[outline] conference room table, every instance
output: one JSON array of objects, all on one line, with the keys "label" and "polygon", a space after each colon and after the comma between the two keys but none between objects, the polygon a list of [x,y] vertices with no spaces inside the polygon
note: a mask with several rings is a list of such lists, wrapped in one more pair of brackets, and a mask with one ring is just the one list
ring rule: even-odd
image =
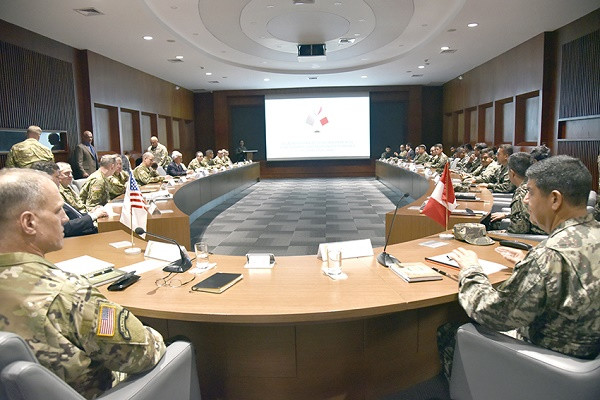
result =
[{"label": "conference room table", "polygon": [[[98,289],[110,299],[123,305],[166,337],[187,336],[195,345],[202,394],[204,399],[375,399],[435,376],[439,371],[436,337],[436,328],[447,321],[461,321],[467,319],[457,302],[457,281],[444,276],[440,281],[408,283],[377,263],[376,256],[382,249],[376,248],[374,256],[343,260],[342,270],[348,275],[347,280],[333,280],[321,272],[322,262],[314,255],[278,257],[272,269],[246,269],[244,256],[210,255],[210,261],[217,263],[216,267],[197,276],[194,281],[178,288],[157,286],[155,281],[167,275],[159,268],[142,273],[139,281],[122,292],[108,292],[105,285]],[[128,255],[108,244],[130,239],[126,232],[118,231],[65,239],[63,249],[46,255],[54,263],[86,254],[122,267],[143,261],[143,254]],[[494,249],[498,246],[475,246],[453,240],[442,240],[435,235],[389,246],[387,251],[404,262],[425,261],[423,257],[446,253],[459,246],[474,250],[484,259],[510,266]],[[244,274],[242,280],[221,294],[191,291],[192,285],[216,272],[232,272]],[[504,280],[512,273],[510,268],[490,275],[493,284]],[[431,240],[441,243],[441,247],[431,248],[422,245]],[[439,267],[453,276],[458,273],[452,267]],[[135,237],[135,244],[144,249],[147,243]],[[186,271],[181,281],[192,279],[194,275]]]},{"label": "conference room table", "polygon": [[[260,175],[260,163],[248,163],[246,164],[236,164],[232,168],[220,171],[213,171],[208,175],[198,178],[187,177],[185,183],[178,179],[173,180],[174,186],[163,184],[150,184],[139,187],[144,194],[150,194],[162,188],[169,193],[170,199],[159,198],[155,201],[157,210],[154,214],[148,214],[147,231],[171,238],[187,248],[191,248],[190,224],[202,214],[232,195],[257,182]],[[118,230],[127,231],[127,227],[120,223],[120,217],[123,195],[109,203],[117,215],[97,219],[99,232],[108,232]]]},{"label": "conference room table", "polygon": [[[485,187],[474,187],[471,192],[477,196],[475,200],[457,200],[458,208],[449,216],[447,227],[443,226],[421,213],[420,209],[433,191],[436,183],[431,176],[426,176],[424,167],[413,169],[414,165],[407,163],[399,164],[377,160],[376,165],[376,178],[393,190],[409,194],[413,201],[400,208],[395,213],[393,209],[386,214],[386,233],[389,233],[388,243],[400,243],[443,232],[446,228],[450,229],[460,223],[478,223],[491,212],[494,201],[492,193]],[[472,210],[474,214],[470,215],[463,212],[468,209]],[[453,173],[452,178],[458,178],[459,175]]]}]

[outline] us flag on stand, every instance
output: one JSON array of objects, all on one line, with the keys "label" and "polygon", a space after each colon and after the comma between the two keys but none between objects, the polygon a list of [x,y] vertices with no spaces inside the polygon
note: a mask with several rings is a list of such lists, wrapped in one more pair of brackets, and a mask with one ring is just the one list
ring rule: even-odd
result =
[{"label": "us flag on stand", "polygon": [[147,213],[146,208],[147,206],[140,189],[132,173],[130,173],[129,182],[126,189],[120,220],[120,222],[132,230],[140,227],[146,230],[147,224]]}]

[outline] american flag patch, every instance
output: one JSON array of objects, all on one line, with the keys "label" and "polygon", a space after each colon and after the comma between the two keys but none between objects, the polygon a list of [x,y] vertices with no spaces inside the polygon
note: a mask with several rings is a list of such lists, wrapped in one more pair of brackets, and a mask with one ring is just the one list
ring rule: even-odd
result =
[{"label": "american flag patch", "polygon": [[110,337],[114,336],[115,330],[116,310],[116,306],[106,305],[102,304],[100,308],[98,316],[98,323],[97,336],[106,336]]}]

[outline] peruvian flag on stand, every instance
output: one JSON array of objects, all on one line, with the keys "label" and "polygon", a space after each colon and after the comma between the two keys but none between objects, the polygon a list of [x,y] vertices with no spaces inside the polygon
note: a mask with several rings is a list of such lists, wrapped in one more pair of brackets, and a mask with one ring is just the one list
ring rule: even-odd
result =
[{"label": "peruvian flag on stand", "polygon": [[146,230],[147,224],[147,218],[146,203],[131,170],[128,184],[126,188],[120,220],[120,222],[132,230],[132,233],[138,226]]},{"label": "peruvian flag on stand", "polygon": [[448,221],[449,215],[458,205],[455,196],[449,169],[449,165],[447,162],[440,179],[433,191],[427,203],[421,212],[426,215],[441,225],[448,229]]}]

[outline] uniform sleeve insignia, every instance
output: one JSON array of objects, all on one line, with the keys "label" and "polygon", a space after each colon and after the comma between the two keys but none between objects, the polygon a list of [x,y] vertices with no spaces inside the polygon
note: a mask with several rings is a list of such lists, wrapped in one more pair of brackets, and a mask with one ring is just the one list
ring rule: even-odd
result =
[{"label": "uniform sleeve insignia", "polygon": [[98,315],[97,332],[97,336],[101,336],[110,337],[114,336],[115,331],[116,319],[116,306],[102,304],[99,311]]},{"label": "uniform sleeve insignia", "polygon": [[130,341],[131,339],[131,334],[127,327],[127,320],[130,314],[129,310],[125,309],[121,309],[123,310],[119,313],[119,324],[118,328],[121,335],[125,340]]}]

